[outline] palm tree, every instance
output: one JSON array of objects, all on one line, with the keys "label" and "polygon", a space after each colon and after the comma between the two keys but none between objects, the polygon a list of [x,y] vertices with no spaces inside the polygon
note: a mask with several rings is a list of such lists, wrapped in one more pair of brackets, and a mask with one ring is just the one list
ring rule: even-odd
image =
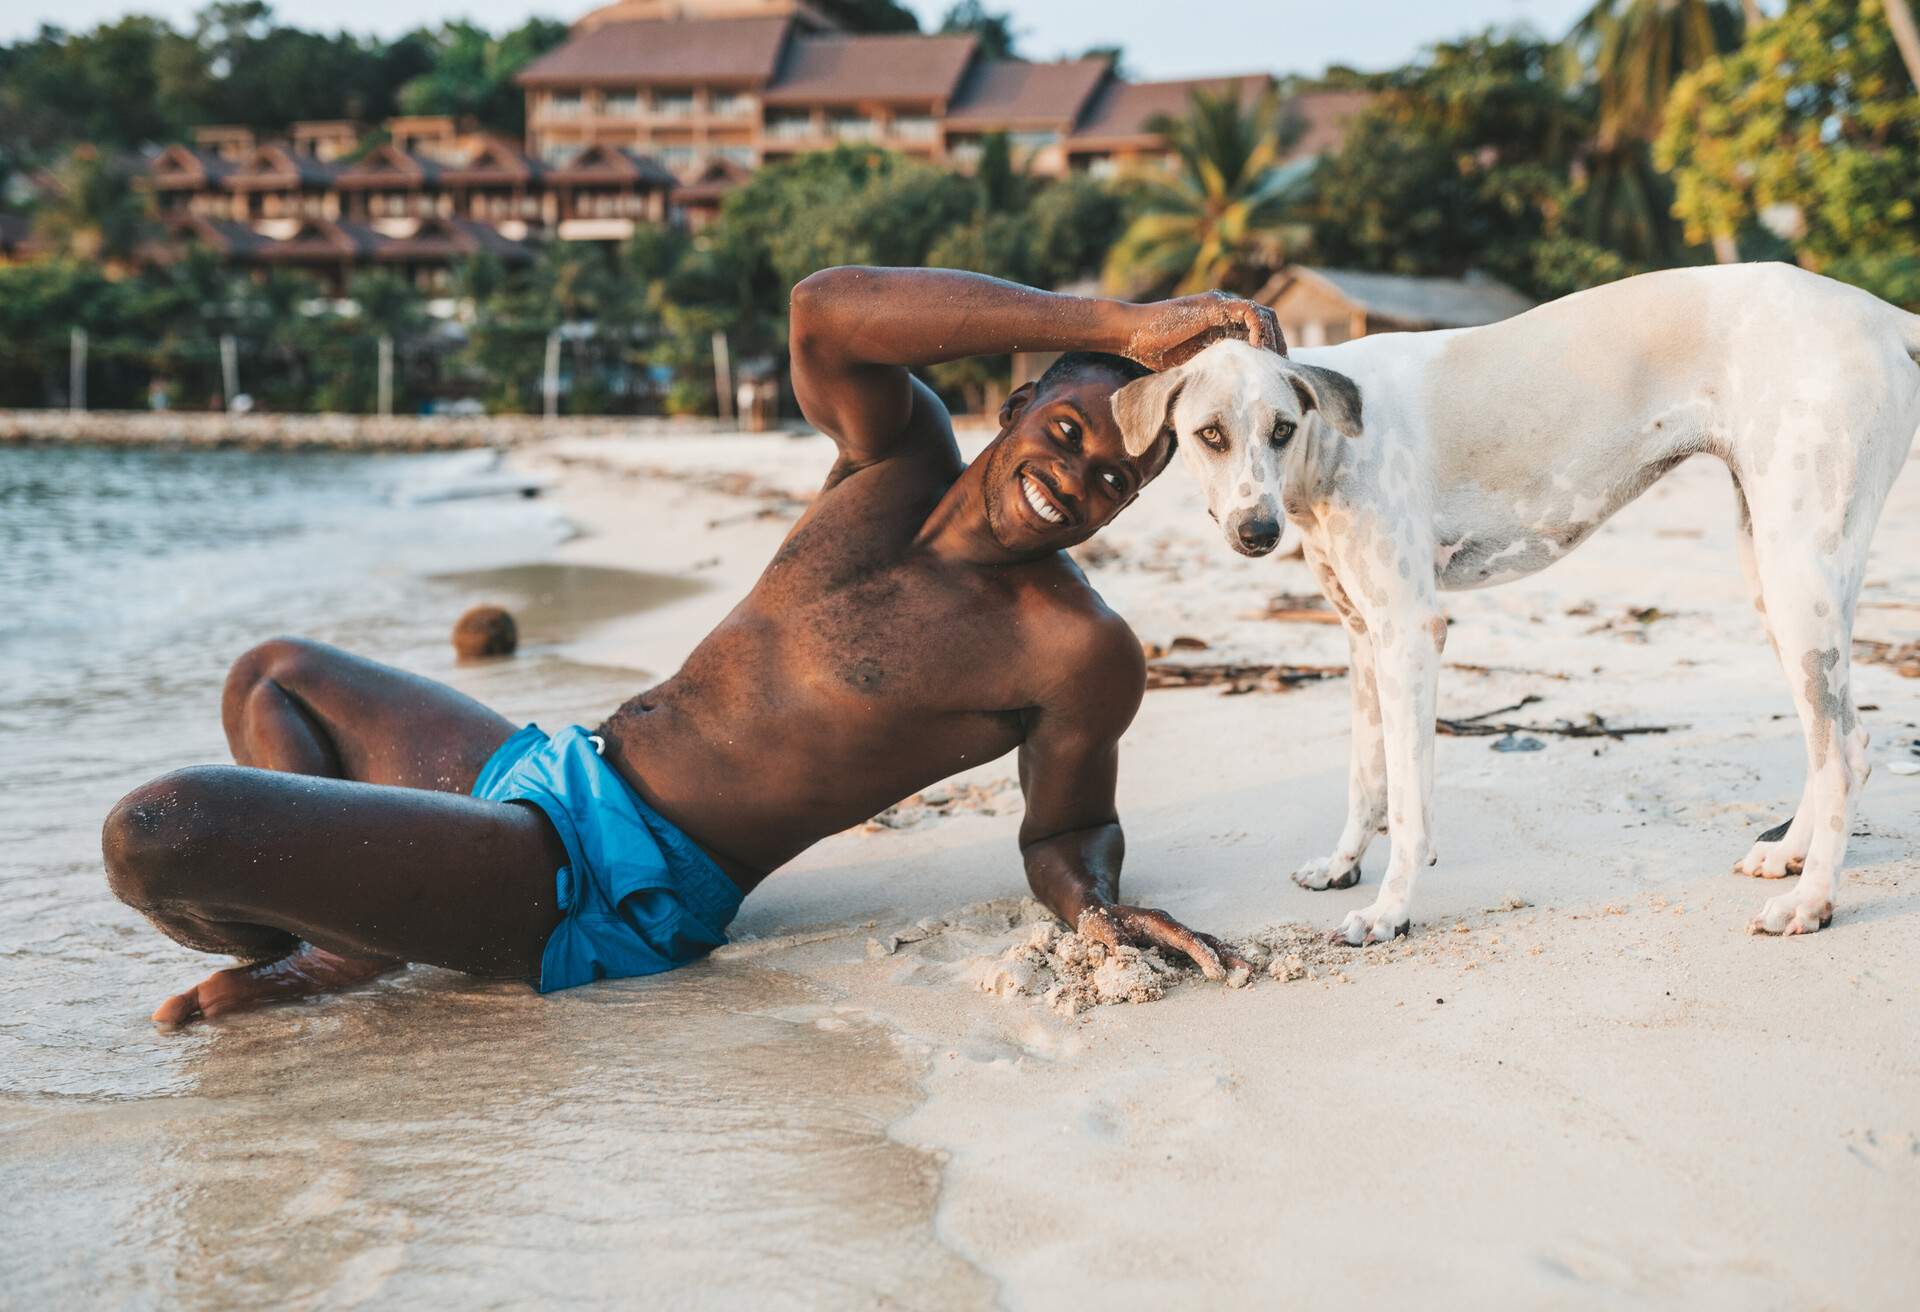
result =
[{"label": "palm tree", "polygon": [[1244,282],[1256,267],[1284,262],[1285,250],[1304,241],[1303,229],[1285,221],[1283,209],[1312,162],[1283,166],[1280,159],[1299,129],[1282,111],[1277,91],[1270,89],[1253,106],[1244,109],[1234,92],[1195,92],[1185,119],[1158,118],[1149,125],[1171,146],[1177,165],[1171,176],[1144,172],[1133,177],[1139,212],[1109,254],[1103,277],[1111,290],[1129,292],[1172,285],[1176,295]]},{"label": "palm tree", "polygon": [[1917,91],[1920,91],[1920,28],[1916,28],[1916,23],[1909,0],[1884,0],[1889,25],[1910,77]]},{"label": "palm tree", "polygon": [[[1738,45],[1744,27],[1761,20],[1754,0],[1596,0],[1562,42],[1570,58],[1572,79],[1593,86],[1598,98],[1597,130],[1589,170],[1587,210],[1590,236],[1637,252],[1650,262],[1669,263],[1681,249],[1678,230],[1668,211],[1666,184],[1651,164],[1650,145],[1659,132],[1669,94],[1681,76]],[[1715,255],[1722,262],[1737,261],[1738,251],[1732,233],[1714,234]]]}]

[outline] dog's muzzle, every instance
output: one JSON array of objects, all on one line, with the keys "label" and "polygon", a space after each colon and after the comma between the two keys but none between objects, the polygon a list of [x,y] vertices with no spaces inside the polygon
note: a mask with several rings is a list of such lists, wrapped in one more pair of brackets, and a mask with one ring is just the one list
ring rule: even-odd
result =
[{"label": "dog's muzzle", "polygon": [[1281,525],[1276,516],[1258,509],[1238,511],[1228,519],[1227,530],[1230,542],[1243,554],[1257,557],[1271,552],[1277,545],[1281,535]]}]

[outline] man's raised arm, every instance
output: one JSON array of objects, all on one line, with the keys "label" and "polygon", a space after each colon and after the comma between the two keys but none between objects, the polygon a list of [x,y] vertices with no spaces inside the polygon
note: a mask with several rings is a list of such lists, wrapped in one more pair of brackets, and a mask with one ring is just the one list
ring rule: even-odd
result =
[{"label": "man's raised arm", "polygon": [[1283,350],[1272,314],[1263,307],[1215,292],[1150,305],[1045,292],[987,276],[955,270],[845,266],[815,273],[793,288],[789,346],[795,394],[807,419],[835,439],[848,462],[862,465],[895,454],[925,426],[914,423],[916,406],[934,403],[931,394],[915,386],[908,369],[972,356],[1077,350],[1123,353],[1154,369],[1178,362],[1177,353],[1227,333]]}]

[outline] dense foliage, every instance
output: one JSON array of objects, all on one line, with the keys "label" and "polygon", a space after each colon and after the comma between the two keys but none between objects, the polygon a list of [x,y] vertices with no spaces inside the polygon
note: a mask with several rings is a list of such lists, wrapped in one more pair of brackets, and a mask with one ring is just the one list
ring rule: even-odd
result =
[{"label": "dense foliage", "polygon": [[1676,210],[1696,237],[1716,231],[1741,231],[1749,245],[1782,241],[1803,265],[1860,283],[1892,299],[1920,303],[1920,101],[1887,23],[1882,0],[1796,0],[1780,18],[1759,28],[1741,49],[1685,78],[1676,89],[1658,157],[1677,182]]}]

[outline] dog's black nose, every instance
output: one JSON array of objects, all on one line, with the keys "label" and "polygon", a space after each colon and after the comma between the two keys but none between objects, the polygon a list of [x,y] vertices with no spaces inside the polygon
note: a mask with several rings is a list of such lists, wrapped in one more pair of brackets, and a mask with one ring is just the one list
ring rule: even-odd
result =
[{"label": "dog's black nose", "polygon": [[1249,555],[1262,555],[1274,549],[1280,537],[1281,527],[1275,518],[1255,510],[1237,512],[1230,520],[1229,529],[1242,550]]}]

